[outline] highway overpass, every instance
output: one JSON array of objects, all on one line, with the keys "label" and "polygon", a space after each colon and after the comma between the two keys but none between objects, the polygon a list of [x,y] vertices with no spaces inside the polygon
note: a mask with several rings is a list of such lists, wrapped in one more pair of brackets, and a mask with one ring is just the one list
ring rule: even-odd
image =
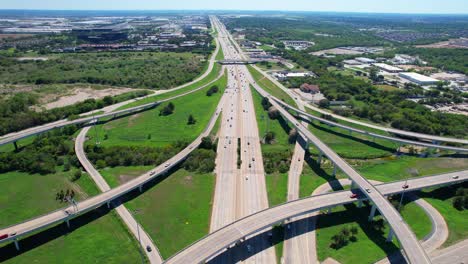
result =
[{"label": "highway overpass", "polygon": [[373,138],[378,138],[387,140],[395,142],[402,144],[407,144],[437,149],[444,150],[452,151],[462,153],[468,153],[468,149],[460,147],[447,146],[419,141],[411,140],[383,135],[355,128],[349,126],[334,122],[330,120],[315,116],[292,106],[287,104],[281,100],[273,98],[279,104],[288,109],[292,110],[302,117],[304,116],[311,120],[315,120],[328,125],[340,128],[346,130],[350,132],[355,132],[361,134],[366,135]]},{"label": "highway overpass", "polygon": [[[361,200],[366,200],[369,198],[360,191],[355,189],[345,191],[335,192],[313,196],[289,202],[250,215],[220,229],[206,236],[192,244],[165,261],[164,263],[171,264],[202,263],[212,258],[248,236],[260,232],[273,225],[282,223],[290,218],[340,205],[352,203]],[[405,190],[401,188],[405,181],[399,181],[377,185],[376,188],[381,194],[386,196],[399,193],[405,191],[414,191],[424,188],[442,185],[459,183],[468,180],[468,170],[458,172],[448,173],[439,175],[408,179],[407,184],[410,186]],[[359,193],[358,199],[349,197],[354,193]],[[410,259],[411,263],[420,263],[420,260],[414,261]],[[458,175],[458,179],[453,178]]]},{"label": "highway overpass", "polygon": [[208,136],[213,128],[222,109],[224,98],[222,98],[219,103],[206,128],[193,142],[180,152],[173,157],[154,169],[130,181],[110,190],[77,203],[76,206],[69,206],[35,218],[24,222],[0,229],[0,234],[15,234],[1,241],[0,243],[11,241],[15,241],[18,247],[18,239],[38,231],[59,223],[65,222],[69,223],[69,220],[78,216],[107,204],[108,207],[111,207],[111,202],[116,199],[130,192],[139,189],[141,192],[144,185],[157,177],[166,173],[186,158],[194,150],[201,144],[202,138]]}]

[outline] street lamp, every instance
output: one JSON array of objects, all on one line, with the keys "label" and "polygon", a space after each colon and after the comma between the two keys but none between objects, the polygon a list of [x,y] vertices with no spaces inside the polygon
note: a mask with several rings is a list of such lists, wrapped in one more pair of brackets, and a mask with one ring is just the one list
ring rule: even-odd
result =
[{"label": "street lamp", "polygon": [[139,224],[135,216],[141,212],[140,209],[137,209],[133,211],[129,211],[133,214],[137,228],[137,233],[139,244],[139,249],[141,257],[141,262],[142,264],[144,263],[144,259],[142,246],[140,234],[139,228]]}]

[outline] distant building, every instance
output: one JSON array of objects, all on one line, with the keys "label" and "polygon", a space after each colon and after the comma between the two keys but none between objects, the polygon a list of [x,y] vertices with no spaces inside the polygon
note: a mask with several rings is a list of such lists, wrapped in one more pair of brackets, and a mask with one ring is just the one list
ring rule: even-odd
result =
[{"label": "distant building", "polygon": [[439,80],[423,75],[417,73],[411,72],[401,72],[403,73],[399,73],[399,76],[412,82],[421,85],[431,85],[435,84],[439,82]]},{"label": "distant building", "polygon": [[300,86],[300,90],[305,93],[315,94],[320,93],[320,89],[318,85],[313,85],[305,83]]},{"label": "distant building", "polygon": [[402,72],[403,70],[400,68],[390,65],[383,63],[375,63],[372,65],[378,68],[387,72],[394,73]]},{"label": "distant building", "polygon": [[377,62],[373,59],[363,57],[359,57],[354,59],[357,61],[365,64],[371,64]]},{"label": "distant building", "polygon": [[427,63],[419,59],[419,57],[416,57],[404,54],[396,54],[394,58],[390,60],[391,63],[396,64],[427,64]]},{"label": "distant building", "polygon": [[282,81],[287,79],[290,78],[303,78],[313,76],[315,76],[315,74],[311,72],[289,72],[283,71],[281,72],[277,72],[273,74],[277,79]]},{"label": "distant building", "polygon": [[306,41],[294,40],[291,40],[287,41],[283,41],[284,44],[286,48],[292,48],[296,50],[302,50],[306,49],[311,46],[315,45],[315,43],[314,42]]}]

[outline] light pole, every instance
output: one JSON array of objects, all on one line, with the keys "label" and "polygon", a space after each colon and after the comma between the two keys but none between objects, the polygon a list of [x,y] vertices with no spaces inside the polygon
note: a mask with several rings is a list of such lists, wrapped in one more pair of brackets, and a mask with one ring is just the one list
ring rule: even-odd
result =
[{"label": "light pole", "polygon": [[140,213],[140,211],[141,210],[137,209],[133,211],[131,211],[134,217],[137,229],[137,233],[139,244],[139,249],[141,257],[141,263],[144,264],[144,259],[142,246],[141,241],[140,233],[139,228],[139,224],[136,218],[136,215]]},{"label": "light pole", "polygon": [[397,211],[400,212],[400,211],[402,204],[405,192],[407,188],[408,187],[407,182],[408,181],[406,177],[404,185],[402,186],[403,190],[403,192],[402,192],[399,204]]}]

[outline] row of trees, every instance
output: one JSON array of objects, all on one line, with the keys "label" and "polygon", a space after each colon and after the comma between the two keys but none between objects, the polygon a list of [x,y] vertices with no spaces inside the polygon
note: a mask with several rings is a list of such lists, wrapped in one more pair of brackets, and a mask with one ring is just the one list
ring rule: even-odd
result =
[{"label": "row of trees", "polygon": [[349,241],[354,242],[358,241],[357,240],[358,229],[355,225],[350,227],[346,226],[341,229],[339,233],[333,236],[332,237],[332,243],[330,244],[330,248],[337,249],[339,249],[347,245]]},{"label": "row of trees", "polygon": [[109,105],[147,95],[150,92],[143,90],[123,94],[113,97],[107,96],[102,99],[88,99],[82,102],[73,105],[36,112],[30,108],[37,103],[37,100],[33,94],[29,93],[18,93],[7,99],[0,101],[0,135],[1,135],[48,123],[67,118],[71,119],[76,118],[79,114],[102,108]]}]

